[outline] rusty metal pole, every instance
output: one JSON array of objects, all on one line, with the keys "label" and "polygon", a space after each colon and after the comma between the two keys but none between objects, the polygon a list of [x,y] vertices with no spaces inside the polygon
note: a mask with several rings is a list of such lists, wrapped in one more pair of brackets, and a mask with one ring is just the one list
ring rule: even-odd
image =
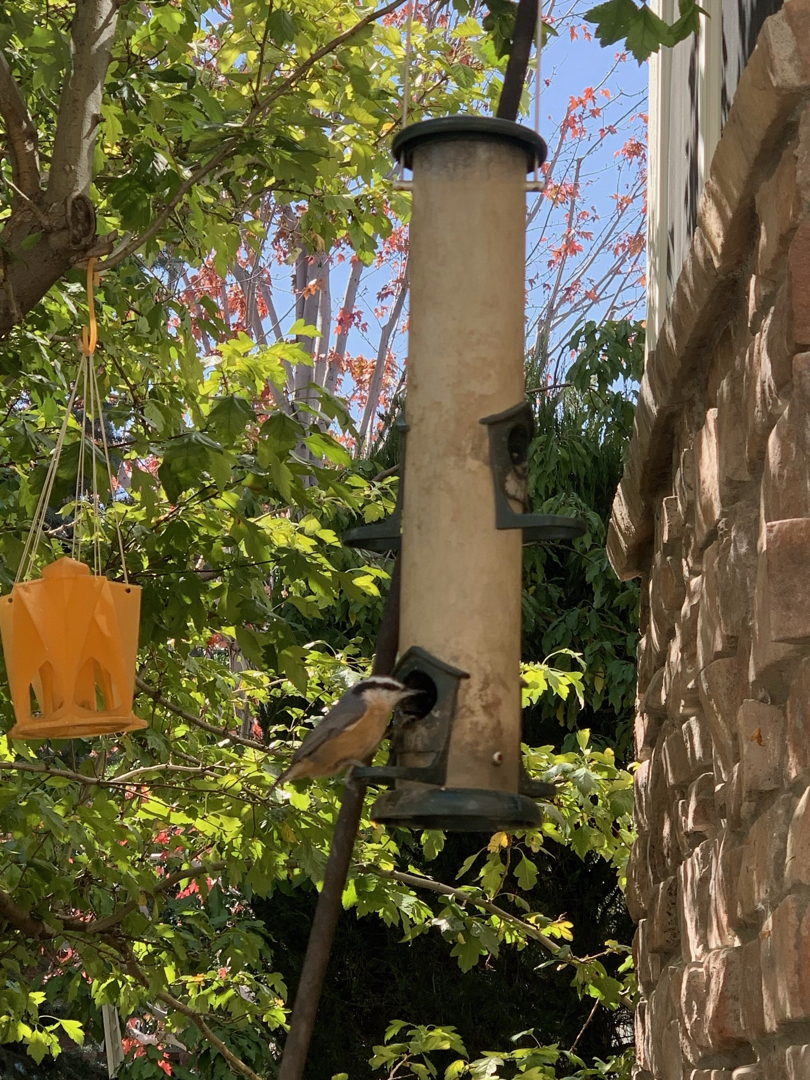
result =
[{"label": "rusty metal pole", "polygon": [[497,118],[515,121],[517,117],[532,47],[534,43],[539,6],[538,0],[519,0],[515,22],[514,34],[503,85],[496,113]]},{"label": "rusty metal pole", "polygon": [[[351,779],[347,779],[325,870],[323,887],[319,896],[291,1018],[290,1030],[285,1044],[277,1080],[300,1080],[303,1076],[335,933],[342,906],[342,897],[362,813],[367,781]],[[378,637],[372,670],[374,674],[390,674],[396,662],[398,647],[400,592],[400,559],[396,558]]]},{"label": "rusty metal pole", "polygon": [[290,1027],[278,1075],[278,1080],[302,1080],[335,932],[342,905],[342,898],[357,832],[361,818],[367,782],[347,779],[325,872],[323,887],[319,897],[292,1013]]}]

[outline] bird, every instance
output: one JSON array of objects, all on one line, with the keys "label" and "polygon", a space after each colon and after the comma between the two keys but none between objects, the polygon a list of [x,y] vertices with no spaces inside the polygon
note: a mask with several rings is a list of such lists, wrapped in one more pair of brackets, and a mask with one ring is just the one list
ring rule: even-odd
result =
[{"label": "bird", "polygon": [[273,783],[271,790],[288,780],[329,776],[338,773],[350,765],[364,764],[372,755],[382,740],[394,708],[404,699],[420,692],[389,676],[372,675],[355,683],[331,709],[317,727],[308,734],[293,755],[291,764]]}]

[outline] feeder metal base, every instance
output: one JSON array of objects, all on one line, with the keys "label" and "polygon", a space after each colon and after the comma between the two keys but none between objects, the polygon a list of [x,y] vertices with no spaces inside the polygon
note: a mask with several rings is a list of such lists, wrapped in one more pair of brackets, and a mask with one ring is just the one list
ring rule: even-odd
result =
[{"label": "feeder metal base", "polygon": [[543,817],[541,810],[530,798],[513,792],[468,788],[436,788],[412,787],[389,791],[378,797],[371,810],[371,820],[383,824],[418,829],[430,828],[461,832],[489,832],[536,828],[541,824]]}]

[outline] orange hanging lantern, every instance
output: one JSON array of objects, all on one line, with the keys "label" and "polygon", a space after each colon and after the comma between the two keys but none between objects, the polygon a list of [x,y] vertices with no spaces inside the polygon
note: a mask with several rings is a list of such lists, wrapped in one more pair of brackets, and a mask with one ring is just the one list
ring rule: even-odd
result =
[{"label": "orange hanging lantern", "polygon": [[109,581],[106,577],[92,575],[87,565],[66,557],[44,567],[41,580],[16,584],[10,596],[0,599],[0,629],[17,723],[9,733],[9,738],[30,739],[87,737],[145,728],[147,723],[132,714],[140,606],[140,587]]},{"label": "orange hanging lantern", "polygon": [[84,496],[84,463],[87,422],[92,435],[96,421],[100,421],[103,449],[112,491],[112,474],[99,390],[93,363],[96,333],[93,293],[93,259],[88,267],[89,335],[85,329],[82,359],[18,571],[18,578],[9,596],[0,598],[0,628],[16,722],[8,737],[20,739],[79,738],[143,729],[147,724],[132,713],[140,615],[140,587],[128,583],[120,526],[115,518],[124,582],[112,582],[102,573],[99,528],[100,511],[96,470],[96,449],[92,447],[92,492],[94,571],[76,558],[63,557],[43,567],[41,580],[22,581],[32,569],[69,420],[81,380],[83,384],[84,417],[74,514],[73,555],[81,555],[80,508]]}]

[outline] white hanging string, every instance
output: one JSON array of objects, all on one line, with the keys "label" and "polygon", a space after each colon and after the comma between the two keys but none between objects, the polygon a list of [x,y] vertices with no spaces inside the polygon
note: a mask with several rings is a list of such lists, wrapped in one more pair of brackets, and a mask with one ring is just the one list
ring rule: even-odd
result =
[{"label": "white hanging string", "polygon": [[97,374],[94,366],[91,366],[91,376],[95,391],[95,396],[97,404],[102,443],[110,487],[110,497],[111,511],[113,515],[119,552],[121,560],[122,571],[124,582],[128,584],[128,574],[125,557],[123,539],[118,515],[113,506],[113,477],[107,437],[102,410],[101,397],[98,384]]},{"label": "white hanging string", "polygon": [[95,374],[91,356],[89,362],[91,366],[92,376],[90,383],[90,418],[92,466],[91,465],[92,487],[91,496],[92,500],[93,558],[94,574],[101,575],[100,524],[100,506],[97,470],[97,455],[95,443],[95,428],[98,421],[98,415],[94,399],[93,385]]},{"label": "white hanging string", "polygon": [[50,464],[34,514],[31,527],[23,551],[15,579],[15,584],[24,578],[32,570],[40,533],[43,529],[60,457],[79,384],[78,376],[71,391],[62,426],[52,453]]},{"label": "white hanging string", "polygon": [[87,426],[87,374],[88,358],[83,354],[79,372],[79,376],[83,377],[83,387],[82,434],[80,438],[74,504],[74,525],[71,549],[71,556],[78,561],[81,557],[81,537],[80,516],[82,512],[82,504],[84,492],[86,436]]},{"label": "white hanging string", "polygon": [[[84,493],[88,425],[92,457],[90,499],[94,573],[100,577],[102,570],[101,547],[101,511],[95,431],[95,423],[99,423],[105,462],[109,481],[110,505],[113,501],[113,475],[104,420],[102,403],[94,361],[97,333],[93,294],[94,258],[88,264],[88,303],[90,315],[90,329],[83,328],[82,355],[66,408],[64,419],[54,447],[42,489],[36,506],[15,579],[16,585],[33,571],[40,535],[44,530],[47,514],[70,419],[81,385],[83,404],[82,429],[80,438],[74,499],[74,524],[71,552],[73,558],[80,559],[82,540],[82,504],[85,498]],[[128,583],[123,541],[118,515],[111,506],[114,521],[124,581]]]}]

